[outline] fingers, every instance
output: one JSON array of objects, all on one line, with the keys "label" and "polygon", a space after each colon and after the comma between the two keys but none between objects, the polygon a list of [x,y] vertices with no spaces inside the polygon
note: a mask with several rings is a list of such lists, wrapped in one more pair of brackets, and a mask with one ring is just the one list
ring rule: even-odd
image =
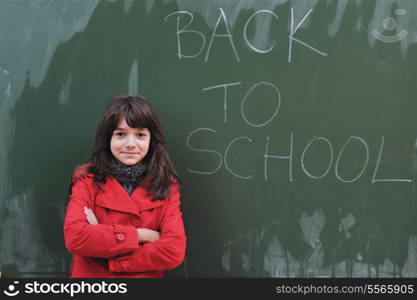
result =
[{"label": "fingers", "polygon": [[157,231],[149,229],[147,229],[149,236],[149,242],[154,242],[158,241],[160,237],[160,233]]},{"label": "fingers", "polygon": [[155,232],[153,238],[153,242],[155,242],[159,240],[160,236],[159,232]]},{"label": "fingers", "polygon": [[150,243],[158,241],[160,237],[160,233],[157,231],[145,228],[138,228],[139,240],[139,242],[143,243],[147,243],[150,242]]},{"label": "fingers", "polygon": [[86,207],[84,207],[84,212],[86,216],[88,223],[92,225],[97,225],[98,223],[98,222],[93,211],[90,209]]}]

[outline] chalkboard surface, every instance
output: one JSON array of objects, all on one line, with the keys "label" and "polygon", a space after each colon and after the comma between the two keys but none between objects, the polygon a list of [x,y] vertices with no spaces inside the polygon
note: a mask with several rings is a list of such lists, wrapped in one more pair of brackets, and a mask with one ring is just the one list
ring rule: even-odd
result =
[{"label": "chalkboard surface", "polygon": [[175,1],[21,0],[2,0],[0,11],[0,214],[2,222],[0,233],[0,270],[3,275],[21,277],[67,277],[71,258],[64,246],[62,227],[68,196],[69,178],[75,166],[88,161],[96,124],[108,100],[121,93],[142,94],[151,101],[166,131],[170,155],[182,180],[182,208],[188,239],[186,260],[179,268],[167,273],[172,277],[417,277],[417,201],[415,193],[417,166],[417,1],[324,0],[305,1],[204,1],[182,0]]}]

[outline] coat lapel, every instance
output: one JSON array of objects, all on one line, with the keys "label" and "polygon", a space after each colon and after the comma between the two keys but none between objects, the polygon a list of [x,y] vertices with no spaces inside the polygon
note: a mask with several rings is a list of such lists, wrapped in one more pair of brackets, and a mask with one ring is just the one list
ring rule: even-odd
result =
[{"label": "coat lapel", "polygon": [[114,210],[133,214],[138,216],[138,211],[137,207],[133,201],[131,197],[115,179],[111,176],[109,176],[106,181],[106,182],[103,186],[104,192],[100,192],[97,196],[95,201],[97,205],[110,209]]},{"label": "coat lapel", "polygon": [[161,200],[153,201],[151,201],[152,197],[148,195],[146,190],[143,186],[139,185],[131,195],[132,199],[135,203],[138,209],[139,213],[143,211],[155,208],[160,206],[163,204]]}]

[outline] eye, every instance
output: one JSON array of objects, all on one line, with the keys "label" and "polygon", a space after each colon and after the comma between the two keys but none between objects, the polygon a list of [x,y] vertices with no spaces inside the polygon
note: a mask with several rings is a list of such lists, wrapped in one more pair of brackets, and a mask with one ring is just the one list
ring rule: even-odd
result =
[{"label": "eye", "polygon": [[113,134],[116,136],[120,136],[118,137],[124,136],[124,133],[122,132],[117,132]]},{"label": "eye", "polygon": [[146,134],[144,133],[138,133],[137,136],[141,138],[144,137],[146,137]]}]

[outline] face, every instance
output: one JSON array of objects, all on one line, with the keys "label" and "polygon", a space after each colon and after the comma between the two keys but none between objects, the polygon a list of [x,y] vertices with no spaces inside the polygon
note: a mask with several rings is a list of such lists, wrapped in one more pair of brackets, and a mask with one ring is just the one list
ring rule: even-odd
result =
[{"label": "face", "polygon": [[140,162],[146,155],[148,153],[151,136],[149,130],[146,128],[133,128],[129,126],[126,122],[125,118],[122,118],[119,122],[117,127],[114,131],[111,139],[110,144],[111,151],[114,157],[120,162],[125,165],[130,166],[134,165]]}]

